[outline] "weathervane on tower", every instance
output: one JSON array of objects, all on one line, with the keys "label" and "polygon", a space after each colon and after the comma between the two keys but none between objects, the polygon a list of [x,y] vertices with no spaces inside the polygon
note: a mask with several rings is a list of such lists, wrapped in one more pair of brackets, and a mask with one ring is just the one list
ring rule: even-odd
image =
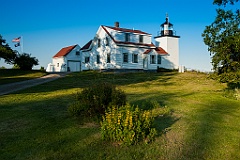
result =
[{"label": "weathervane on tower", "polygon": [[166,14],[166,22],[169,22],[169,19],[167,11]]}]

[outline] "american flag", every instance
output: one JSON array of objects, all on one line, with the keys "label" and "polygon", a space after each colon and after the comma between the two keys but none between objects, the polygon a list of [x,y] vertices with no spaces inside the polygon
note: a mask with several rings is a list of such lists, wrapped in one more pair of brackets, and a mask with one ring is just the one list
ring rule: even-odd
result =
[{"label": "american flag", "polygon": [[14,42],[20,42],[21,37],[17,37],[19,38],[15,38],[11,41]]}]

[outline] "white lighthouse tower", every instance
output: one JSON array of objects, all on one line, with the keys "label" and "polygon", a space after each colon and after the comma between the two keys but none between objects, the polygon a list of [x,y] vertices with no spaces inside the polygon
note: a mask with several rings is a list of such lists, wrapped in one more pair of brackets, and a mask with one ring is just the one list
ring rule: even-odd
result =
[{"label": "white lighthouse tower", "polygon": [[157,47],[162,47],[168,54],[168,55],[163,57],[163,61],[162,64],[164,68],[173,69],[178,69],[179,67],[179,40],[180,36],[176,36],[176,33],[173,28],[173,24],[170,23],[168,15],[166,13],[166,20],[160,27],[160,31],[156,37],[154,37],[155,41]]}]

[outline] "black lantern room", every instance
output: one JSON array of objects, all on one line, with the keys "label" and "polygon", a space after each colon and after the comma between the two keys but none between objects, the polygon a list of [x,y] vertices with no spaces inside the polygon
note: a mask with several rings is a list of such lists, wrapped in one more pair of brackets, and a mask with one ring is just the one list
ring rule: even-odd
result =
[{"label": "black lantern room", "polygon": [[173,29],[173,24],[170,23],[169,20],[168,14],[166,14],[166,20],[162,25],[161,23],[160,30],[160,36],[176,36],[176,34],[174,30]]}]

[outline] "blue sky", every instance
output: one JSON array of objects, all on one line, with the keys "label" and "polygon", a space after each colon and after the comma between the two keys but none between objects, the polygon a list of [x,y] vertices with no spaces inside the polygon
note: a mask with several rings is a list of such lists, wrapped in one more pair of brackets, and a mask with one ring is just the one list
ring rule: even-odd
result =
[{"label": "blue sky", "polygon": [[[42,65],[45,69],[52,60],[52,56],[56,54],[61,48],[72,45],[78,44],[82,47],[86,43],[93,38],[99,26],[104,25],[113,26],[115,21],[120,21],[120,27],[138,29],[156,36],[161,24],[165,21],[165,14],[168,13],[170,21],[174,26],[174,30],[176,30],[177,35],[181,36],[180,41],[180,64],[192,69],[204,71],[210,71],[212,67],[210,63],[210,56],[207,50],[207,46],[204,45],[201,35],[206,25],[208,25],[212,23],[216,15],[215,8],[217,7],[212,5],[212,0],[150,0],[146,1],[140,0],[123,0],[119,1],[107,0],[20,0],[0,0],[0,13],[1,17],[0,24],[0,33],[10,46],[14,49],[20,50],[20,48],[15,48],[12,39],[23,35],[23,46],[24,52],[29,53],[39,60],[39,65],[34,68],[39,69]],[[0,59],[0,66],[6,66],[3,59]]]}]

